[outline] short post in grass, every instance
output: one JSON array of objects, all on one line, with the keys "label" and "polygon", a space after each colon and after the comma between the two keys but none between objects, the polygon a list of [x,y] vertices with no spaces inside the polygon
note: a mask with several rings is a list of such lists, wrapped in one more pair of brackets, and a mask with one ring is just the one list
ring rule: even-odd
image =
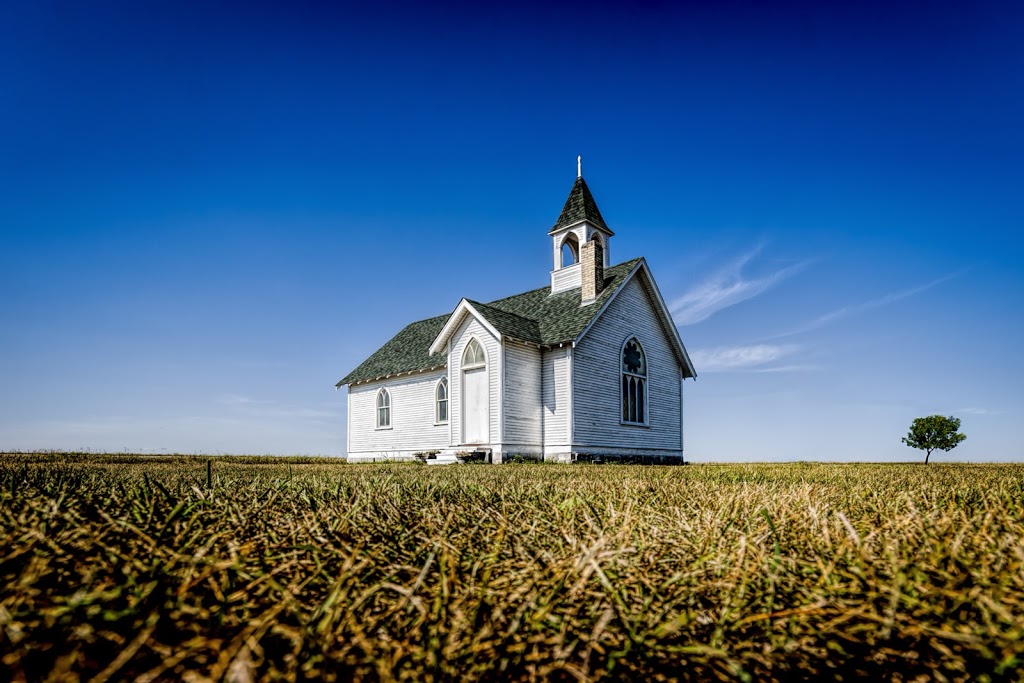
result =
[{"label": "short post in grass", "polygon": [[206,485],[207,489],[212,488],[212,460],[208,459],[207,463],[206,474]]}]

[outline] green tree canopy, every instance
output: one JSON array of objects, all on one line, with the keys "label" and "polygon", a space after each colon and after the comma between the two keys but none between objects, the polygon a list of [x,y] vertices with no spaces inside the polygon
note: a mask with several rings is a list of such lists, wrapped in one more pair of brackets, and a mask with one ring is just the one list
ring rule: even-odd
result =
[{"label": "green tree canopy", "polygon": [[966,435],[958,432],[961,423],[960,419],[950,416],[932,415],[914,419],[907,436],[902,438],[902,442],[911,447],[926,451],[926,465],[933,450],[950,451],[966,439]]}]

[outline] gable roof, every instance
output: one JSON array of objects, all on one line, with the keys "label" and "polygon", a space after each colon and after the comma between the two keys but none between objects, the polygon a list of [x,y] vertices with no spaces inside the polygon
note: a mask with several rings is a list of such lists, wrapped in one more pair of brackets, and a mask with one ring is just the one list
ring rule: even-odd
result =
[{"label": "gable roof", "polygon": [[441,330],[449,317],[448,314],[416,322],[407,326],[337,383],[337,387],[355,383],[394,376],[400,374],[446,367],[447,361],[445,354],[430,354],[429,350],[431,343]]},{"label": "gable roof", "polygon": [[602,229],[610,235],[614,234],[607,226],[587,185],[581,176],[578,176],[565,203],[556,223],[548,234],[552,234],[563,228],[585,221],[591,225]]},{"label": "gable roof", "polygon": [[[627,276],[627,280],[634,276],[645,290],[653,305],[655,315],[661,324],[672,348],[682,366],[684,378],[696,378],[696,372],[682,341],[671,313],[644,259],[641,258],[637,267]],[[602,305],[600,310],[574,340],[577,344],[585,336],[623,288],[619,287]]]},{"label": "gable roof", "polygon": [[[605,269],[605,288],[592,304],[581,306],[579,287],[552,295],[548,286],[483,304],[465,300],[503,336],[540,345],[551,345],[574,341],[590,324],[629,276],[644,260],[640,257]],[[453,314],[448,314],[410,324],[337,383],[338,387],[407,373],[444,367],[448,364],[444,353],[430,353],[430,348]]]},{"label": "gable roof", "polygon": [[[552,295],[549,286],[491,302],[485,306],[489,310],[496,310],[533,321],[536,326],[534,336],[530,335],[534,328],[502,327],[507,321],[488,319],[499,331],[513,338],[542,345],[550,345],[573,341],[587,327],[629,275],[644,259],[638,258],[605,269],[605,287],[593,303],[582,306],[579,287]],[[481,314],[486,316],[488,311],[480,310]]]},{"label": "gable roof", "polygon": [[[541,344],[543,338],[540,333],[540,325],[539,321],[493,305],[489,305],[467,300],[486,321],[490,323],[499,334],[521,340]],[[518,298],[526,295],[522,294],[512,298]]]}]

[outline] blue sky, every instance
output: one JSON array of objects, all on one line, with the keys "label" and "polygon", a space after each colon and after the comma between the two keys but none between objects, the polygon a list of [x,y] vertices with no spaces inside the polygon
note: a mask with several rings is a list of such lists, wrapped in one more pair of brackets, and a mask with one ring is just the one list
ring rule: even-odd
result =
[{"label": "blue sky", "polygon": [[961,417],[968,440],[949,457],[968,460],[1020,460],[1024,332],[1024,5],[1017,3],[641,3],[627,8],[598,3],[516,6],[280,3],[60,3],[14,0],[0,15],[0,448],[340,454],[344,451],[344,394],[333,383],[410,321],[450,311],[462,296],[485,301],[546,284],[551,263],[548,235],[583,158],[584,174],[615,236],[610,245],[613,262],[646,255],[700,376],[687,386],[687,454],[692,460],[917,459],[899,440],[913,417],[937,412]]}]

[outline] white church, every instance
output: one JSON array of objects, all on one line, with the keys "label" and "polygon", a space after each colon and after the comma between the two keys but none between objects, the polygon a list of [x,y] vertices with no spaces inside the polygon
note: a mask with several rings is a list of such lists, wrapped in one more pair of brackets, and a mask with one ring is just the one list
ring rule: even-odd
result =
[{"label": "white church", "polygon": [[429,462],[454,462],[456,454],[472,453],[494,464],[515,456],[561,462],[634,457],[669,462],[683,459],[684,381],[697,375],[644,257],[610,265],[610,243],[614,233],[606,224],[578,167],[578,176],[551,231],[553,264],[548,286],[485,303],[462,299],[451,313],[411,323],[336,384],[347,387],[347,452],[349,462],[404,460],[431,453]]}]

